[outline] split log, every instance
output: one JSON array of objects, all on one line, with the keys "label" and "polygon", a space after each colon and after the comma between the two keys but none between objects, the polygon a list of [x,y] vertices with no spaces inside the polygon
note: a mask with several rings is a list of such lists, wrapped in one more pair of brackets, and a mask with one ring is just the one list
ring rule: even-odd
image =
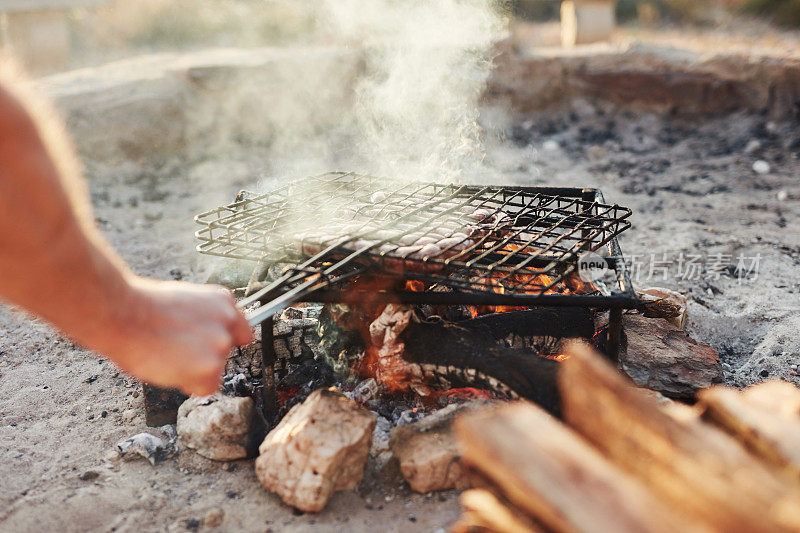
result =
[{"label": "split log", "polygon": [[700,406],[704,408],[704,417],[720,426],[745,444],[751,451],[767,461],[781,468],[795,479],[800,480],[800,389],[789,383],[781,381],[769,381],[742,391],[726,387],[714,387],[700,392]]},{"label": "split log", "polygon": [[[477,470],[515,507],[552,530],[570,532],[645,532],[700,531],[696,527],[670,512],[638,482],[613,465],[574,432],[530,402],[516,402],[502,408],[482,411],[456,420],[455,427],[463,446],[463,458],[473,468]],[[480,515],[491,513],[482,509]]]},{"label": "split log", "polygon": [[546,531],[543,527],[517,509],[508,501],[487,489],[472,489],[464,492],[460,497],[460,502],[464,511],[460,520],[453,528],[453,533],[465,533],[476,530],[484,530],[502,533],[538,533]]},{"label": "split log", "polygon": [[720,430],[695,419],[679,420],[660,410],[655,402],[641,393],[587,346],[580,343],[573,343],[568,350],[570,357],[562,365],[559,377],[565,419],[615,463],[643,481],[667,503],[694,516],[716,531],[800,531],[800,487],[751,455],[737,442]]}]

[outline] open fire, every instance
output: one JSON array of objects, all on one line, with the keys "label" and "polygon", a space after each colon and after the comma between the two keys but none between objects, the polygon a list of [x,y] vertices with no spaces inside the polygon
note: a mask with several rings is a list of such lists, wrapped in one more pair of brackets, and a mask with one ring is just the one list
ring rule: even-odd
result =
[{"label": "open fire", "polygon": [[[327,353],[319,356],[333,372],[317,371],[314,387],[348,382],[352,391],[359,381],[374,379],[380,390],[394,396],[413,394],[428,404],[464,397],[523,397],[551,405],[558,404],[547,392],[554,389],[554,365],[564,358],[560,341],[573,337],[593,338],[614,358],[619,345],[621,308],[638,306],[615,237],[629,227],[627,208],[605,204],[601,192],[591,189],[467,186],[393,182],[362,175],[336,173],[303,180],[262,196],[242,192],[234,203],[197,216],[199,252],[257,262],[242,305],[253,324],[262,324],[265,412],[270,419],[312,391],[286,380],[293,370],[303,368],[303,360],[279,365],[272,343],[273,315],[299,302],[325,302],[320,324]],[[604,249],[614,272],[613,283],[582,281],[576,266],[580,253]],[[595,326],[595,320],[607,310],[611,313],[602,328]]]},{"label": "open fire", "polygon": [[[391,184],[365,176],[337,174],[312,179],[263,196],[242,193],[235,203],[198,216],[202,252],[254,261],[254,272],[240,302],[252,325],[260,325],[261,339],[229,360],[222,395],[201,402],[189,400],[181,406],[178,430],[184,440],[206,456],[254,454],[251,436],[261,443],[255,469],[261,484],[302,510],[319,511],[333,492],[358,485],[369,455],[378,467],[395,456],[410,487],[420,492],[465,487],[467,472],[458,466],[458,450],[450,425],[455,414],[492,401],[525,398],[560,417],[561,401],[557,375],[569,352],[567,340],[581,337],[613,358],[620,344],[622,308],[644,308],[632,290],[615,236],[628,227],[629,210],[605,204],[597,190]],[[606,252],[612,279],[588,277],[578,267],[579,256],[588,251]],[[218,445],[216,422],[223,415],[238,420]]]}]

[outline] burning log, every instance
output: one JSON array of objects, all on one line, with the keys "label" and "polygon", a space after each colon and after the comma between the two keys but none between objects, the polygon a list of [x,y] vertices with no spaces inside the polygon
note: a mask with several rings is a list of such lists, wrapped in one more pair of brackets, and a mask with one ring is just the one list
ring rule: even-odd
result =
[{"label": "burning log", "polygon": [[[467,388],[484,390],[503,398],[523,397],[538,403],[556,415],[559,409],[556,375],[558,363],[541,357],[532,349],[502,346],[515,326],[523,325],[522,334],[543,335],[546,330],[535,325],[539,318],[547,319],[551,314],[549,310],[505,313],[510,321],[483,317],[456,325],[437,322],[420,322],[410,306],[395,304],[384,305],[374,310],[373,319],[358,306],[344,313],[341,306],[331,306],[329,311],[323,312],[320,323],[330,338],[345,340],[332,344],[334,356],[341,359],[346,347],[359,342],[351,335],[354,330],[361,330],[360,339],[367,339],[363,360],[346,356],[363,376],[375,377],[384,385],[394,391],[412,390],[424,396],[435,396],[434,389],[445,390]],[[574,316],[583,329],[592,327],[590,318],[582,309],[565,316]],[[497,328],[496,334],[486,334],[495,322],[512,324]]]},{"label": "burning log", "polygon": [[374,415],[335,390],[318,390],[311,394],[305,402],[292,408],[275,429],[269,433],[259,448],[260,454],[255,463],[256,475],[264,488],[278,494],[285,503],[306,512],[317,512],[322,510],[334,492],[354,488],[361,481],[376,421]]},{"label": "burning log", "polygon": [[763,459],[781,468],[794,478],[800,480],[800,390],[790,383],[779,381],[771,381],[740,391],[725,387],[715,387],[702,391],[699,396],[701,406],[705,409],[704,417],[718,425],[744,443],[753,452]]},{"label": "burning log", "polygon": [[423,371],[419,365],[410,364],[404,359],[405,351],[405,345],[400,339],[401,335],[411,322],[413,311],[409,306],[397,304],[388,304],[380,315],[369,327],[371,360],[367,361],[378,380],[389,385],[393,389],[401,389],[410,388],[422,395],[428,395],[430,391],[423,382]]},{"label": "burning log", "polygon": [[590,338],[595,334],[591,311],[587,308],[573,307],[561,307],[559,308],[541,308],[503,313],[492,313],[458,323],[461,327],[499,341],[508,339],[512,335],[537,338],[545,337],[556,338]]},{"label": "burning log", "polygon": [[552,414],[559,415],[560,407],[556,376],[559,363],[541,357],[529,350],[509,348],[496,343],[493,339],[456,325],[423,323],[411,323],[400,337],[405,345],[404,359],[410,364],[417,365],[421,370],[426,383],[433,383],[439,388],[471,387],[491,390],[507,397],[528,399],[540,405]]},{"label": "burning log", "polygon": [[[456,431],[463,445],[465,461],[490,483],[494,494],[474,493],[465,496],[465,506],[484,528],[494,531],[536,531],[536,525],[541,523],[547,531],[632,531],[700,531],[697,527],[668,511],[663,504],[638,482],[605,459],[578,435],[534,405],[527,402],[517,402],[502,408],[484,411],[458,419],[455,424]],[[508,500],[510,508],[501,501]]]},{"label": "burning log", "polygon": [[616,464],[647,484],[664,502],[691,515],[715,531],[800,531],[800,485],[788,479],[780,472],[750,455],[740,444],[720,430],[691,417],[679,420],[662,411],[656,403],[623,379],[614,369],[586,346],[576,343],[571,346],[569,359],[563,362],[559,377],[565,420]]},{"label": "burning log", "polygon": [[661,392],[668,397],[680,399],[693,399],[697,391],[722,381],[722,370],[718,352],[708,345],[697,342],[680,329],[661,318],[647,318],[641,315],[624,315],[624,328],[627,339],[627,349],[620,354],[620,366],[633,380],[637,385]]}]

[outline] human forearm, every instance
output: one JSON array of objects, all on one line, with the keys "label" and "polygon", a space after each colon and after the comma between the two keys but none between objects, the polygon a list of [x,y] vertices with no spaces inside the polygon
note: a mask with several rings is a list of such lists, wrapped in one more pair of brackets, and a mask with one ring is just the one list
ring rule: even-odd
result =
[{"label": "human forearm", "polygon": [[33,116],[46,114],[10,91],[7,85],[0,87],[0,221],[0,294],[7,300],[33,312],[68,332],[79,341],[87,341],[92,325],[83,319],[88,311],[102,319],[106,327],[112,327],[120,320],[118,308],[110,297],[125,298],[130,272],[106,244],[91,223],[91,213],[74,158],[64,136],[60,135],[55,122]]},{"label": "human forearm", "polygon": [[24,308],[49,321],[84,346],[107,356],[123,369],[141,379],[160,386],[178,387],[189,393],[208,394],[216,390],[224,363],[231,348],[252,341],[252,332],[229,292],[223,288],[176,282],[159,282],[136,277],[112,250],[94,225],[88,200],[74,155],[57,121],[49,121],[40,107],[4,86],[0,71],[0,298]]}]

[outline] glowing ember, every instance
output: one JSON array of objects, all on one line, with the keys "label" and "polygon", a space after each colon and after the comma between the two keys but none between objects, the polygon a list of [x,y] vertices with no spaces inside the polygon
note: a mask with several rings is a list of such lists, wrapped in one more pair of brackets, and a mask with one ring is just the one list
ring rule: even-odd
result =
[{"label": "glowing ember", "polygon": [[424,292],[427,288],[425,283],[421,281],[415,280],[406,280],[405,290],[408,292]]},{"label": "glowing ember", "polygon": [[277,398],[277,402],[280,407],[284,407],[288,401],[292,399],[300,391],[300,387],[295,387],[287,390],[283,389],[278,389],[276,392]]},{"label": "glowing ember", "polygon": [[488,400],[493,398],[492,392],[487,390],[468,387],[465,388],[455,388],[443,391],[433,391],[431,395],[431,399],[439,399],[441,398],[463,400]]},{"label": "glowing ember", "polygon": [[[410,364],[404,359],[405,345],[400,336],[411,321],[416,320],[414,307],[400,304],[394,296],[402,292],[415,293],[433,290],[430,284],[419,280],[385,277],[360,276],[351,280],[348,304],[357,306],[364,311],[350,324],[339,324],[347,329],[359,331],[365,343],[365,354],[358,368],[353,368],[353,372],[365,378],[374,377],[392,393],[412,390],[427,400],[452,399],[490,399],[492,395],[491,391],[469,388],[435,391],[425,382],[418,365]],[[591,283],[585,283],[574,273],[557,283],[553,277],[543,274],[512,274],[495,273],[491,276],[473,280],[476,286],[484,289],[488,288],[498,295],[510,292],[536,295],[543,294],[585,294],[597,290]],[[527,307],[501,305],[497,306],[463,306],[471,318],[494,313],[525,311]],[[568,356],[559,353],[551,354],[541,353],[541,357],[555,361],[564,361]]]}]

